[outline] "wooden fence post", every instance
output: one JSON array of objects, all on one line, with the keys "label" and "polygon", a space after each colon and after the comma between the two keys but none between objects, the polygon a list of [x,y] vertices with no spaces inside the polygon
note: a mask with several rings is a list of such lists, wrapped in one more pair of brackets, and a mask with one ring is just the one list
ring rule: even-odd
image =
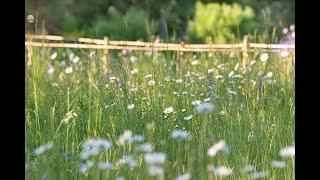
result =
[{"label": "wooden fence post", "polygon": [[[178,54],[178,61],[179,61],[177,65],[177,71],[181,76],[182,72],[182,67],[184,59],[184,51],[179,51]],[[180,43],[181,48],[185,47],[184,46],[184,42],[182,40]]]},{"label": "wooden fence post", "polygon": [[[29,34],[33,34],[34,32],[34,19],[35,21],[33,14],[32,16],[31,14],[27,16],[27,21],[29,22],[25,25],[27,25],[27,33]],[[26,47],[27,51],[27,63],[32,63],[32,58],[31,60],[32,55],[32,51],[33,47],[32,46],[28,46]],[[27,38],[27,42],[31,43],[32,42],[32,38]]]},{"label": "wooden fence post", "polygon": [[244,69],[247,65],[248,63],[248,53],[249,43],[249,39],[248,35],[246,35],[243,37],[243,41],[242,54],[242,59],[243,57],[242,61],[242,65]]},{"label": "wooden fence post", "polygon": [[[103,55],[104,53],[103,60],[103,67],[104,75],[108,75],[108,67],[109,69],[108,64],[108,53],[109,53],[108,49],[104,48],[106,49],[103,49]],[[109,40],[107,36],[104,37],[105,45],[107,46],[109,44]]]},{"label": "wooden fence post", "polygon": [[[27,53],[27,57],[26,61],[28,61],[24,63],[27,63],[27,65],[32,64],[32,50],[33,52],[32,48],[33,50],[32,46],[28,45],[29,46],[26,46]],[[32,42],[32,39],[30,38],[27,39],[28,42]]]}]

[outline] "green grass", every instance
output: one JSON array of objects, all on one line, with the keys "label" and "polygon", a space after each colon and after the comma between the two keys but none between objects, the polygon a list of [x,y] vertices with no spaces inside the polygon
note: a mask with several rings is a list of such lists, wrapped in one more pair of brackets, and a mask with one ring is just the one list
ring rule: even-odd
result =
[{"label": "green grass", "polygon": [[[226,166],[233,169],[231,174],[223,179],[250,179],[250,173],[241,174],[239,170],[248,165],[253,165],[257,171],[269,171],[268,179],[294,179],[294,159],[280,157],[279,152],[282,148],[293,145],[295,141],[295,105],[294,70],[290,65],[292,61],[292,55],[285,59],[281,59],[278,54],[269,53],[269,58],[264,65],[259,59],[262,52],[250,53],[249,60],[257,60],[255,64],[244,70],[241,65],[241,54],[236,52],[233,58],[227,53],[212,53],[212,57],[205,53],[186,54],[180,75],[176,70],[177,60],[174,54],[169,52],[156,54],[149,56],[141,52],[133,52],[126,58],[118,53],[116,57],[117,61],[110,63],[110,76],[119,77],[121,87],[114,81],[105,82],[102,70],[102,54],[98,50],[92,59],[88,57],[89,52],[85,50],[72,50],[81,60],[75,64],[67,60],[66,67],[73,66],[72,74],[65,74],[65,67],[60,66],[61,60],[67,59],[71,50],[34,48],[31,57],[32,64],[26,67],[26,164],[32,165],[32,169],[26,172],[26,179],[38,179],[45,175],[50,179],[115,179],[122,176],[126,179],[158,179],[148,175],[148,166],[143,159],[144,153],[134,151],[139,143],[126,144],[122,146],[115,143],[125,130],[130,130],[135,134],[144,135],[145,141],[154,145],[154,152],[162,152],[166,154],[164,165],[164,179],[172,179],[184,173],[189,173],[192,179],[221,179],[208,170],[208,166]],[[109,150],[89,159],[95,163],[102,161],[112,162],[115,167],[111,170],[99,170],[95,164],[85,176],[79,171],[81,143],[91,138],[102,138],[111,142],[112,146]],[[214,110],[206,115],[197,112],[191,102],[197,100],[206,100],[214,105]],[[208,148],[223,139],[229,147],[229,153],[219,152],[214,158],[207,155]],[[174,129],[181,129],[189,132],[190,136],[184,140],[175,140],[169,136]],[[139,163],[135,169],[117,162],[125,155],[130,155]],[[52,149],[39,156],[34,155],[34,149],[50,141],[54,144]],[[271,166],[271,160],[285,160],[286,168],[278,169]],[[76,113],[77,117],[72,117],[68,123],[61,123],[67,113],[72,111]],[[228,74],[234,69],[238,62],[240,66],[234,73],[243,77],[228,78]],[[170,106],[174,108],[174,113],[167,116],[163,113],[164,109]],[[150,74],[155,82],[155,86],[148,86],[148,80],[144,77]],[[49,59],[53,51],[58,51],[58,57],[54,60]],[[48,74],[48,68],[51,63],[55,68],[54,74]],[[271,71],[272,77],[265,80],[261,77]],[[191,66],[193,58],[199,60],[200,65]],[[137,56],[139,60],[134,63],[130,61],[130,56]],[[135,68],[139,70],[136,75],[131,75],[130,71]],[[192,120],[187,121],[182,118],[193,114]],[[136,106],[130,110],[126,109],[130,103]],[[190,77],[185,76],[188,72],[196,73]],[[175,83],[174,79],[182,79],[182,83]],[[130,91],[134,87],[138,87],[137,93]],[[253,137],[248,139],[249,133],[253,133]],[[224,68],[219,68],[221,64],[225,64]],[[229,90],[238,94],[229,94]],[[287,69],[282,62],[287,62]],[[221,79],[214,78],[221,74]],[[210,74],[207,69],[213,69]],[[167,76],[170,80],[166,81]]]}]

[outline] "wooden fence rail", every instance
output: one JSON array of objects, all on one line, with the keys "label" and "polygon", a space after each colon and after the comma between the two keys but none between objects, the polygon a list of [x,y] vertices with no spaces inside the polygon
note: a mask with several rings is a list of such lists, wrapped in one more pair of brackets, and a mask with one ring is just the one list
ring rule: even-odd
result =
[{"label": "wooden fence rail", "polygon": [[[128,41],[111,41],[106,37],[103,39],[81,38],[64,37],[60,36],[44,35],[38,35],[26,34],[25,37],[26,38],[25,45],[29,50],[32,47],[40,47],[63,48],[71,48],[94,49],[99,49],[104,50],[104,52],[107,56],[108,50],[123,50],[154,51],[178,51],[183,57],[183,52],[213,52],[218,51],[222,52],[229,51],[242,51],[243,63],[244,67],[248,62],[248,52],[252,52],[260,49],[266,52],[278,52],[281,50],[295,51],[295,44],[263,44],[253,43],[249,42],[248,36],[244,36],[243,43],[237,44],[190,44],[158,43],[150,42]],[[46,42],[48,41],[57,41],[55,42]],[[38,42],[33,41],[38,39]],[[71,41],[68,43],[64,42]]]},{"label": "wooden fence rail", "polygon": [[[125,49],[140,50],[144,51],[149,50],[156,50],[157,47],[159,51],[184,51],[197,52],[220,51],[218,50],[227,51],[231,51],[237,49],[242,51],[245,43],[235,44],[186,44],[162,43],[145,42],[133,41],[113,41],[109,40],[107,44],[105,40],[100,39],[82,38],[66,38],[61,36],[43,35],[34,35],[26,34],[25,36],[27,40],[25,43],[26,46],[35,46],[69,48],[77,48],[100,49]],[[251,43],[248,41],[245,45],[249,51],[251,50],[262,49],[266,51],[271,50],[271,51],[284,49],[291,50],[295,49],[295,44],[286,45],[288,44],[263,44]],[[51,43],[37,42],[33,42],[34,39],[38,40],[57,41],[71,41],[74,43]],[[88,43],[86,44],[80,44],[82,43]]]}]

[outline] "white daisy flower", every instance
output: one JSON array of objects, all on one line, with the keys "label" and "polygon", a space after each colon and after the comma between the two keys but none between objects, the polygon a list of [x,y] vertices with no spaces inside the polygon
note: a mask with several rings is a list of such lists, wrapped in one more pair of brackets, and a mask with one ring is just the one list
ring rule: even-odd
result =
[{"label": "white daisy flower", "polygon": [[226,112],[222,110],[222,111],[219,112],[219,115],[223,115],[222,116],[226,114]]},{"label": "white daisy flower", "polygon": [[188,121],[192,119],[193,117],[193,115],[188,115],[190,116],[183,117],[185,118],[183,119]]},{"label": "white daisy flower", "polygon": [[166,154],[162,152],[155,152],[153,153],[148,153],[144,155],[144,160],[145,160],[147,164],[163,164],[165,160],[166,156]]},{"label": "white daisy flower", "polygon": [[138,57],[134,56],[131,56],[130,59],[130,61],[134,63],[135,62],[138,60]]},{"label": "white daisy flower", "polygon": [[62,60],[60,66],[62,67],[66,65],[66,63],[63,59],[63,62]]},{"label": "white daisy flower", "polygon": [[178,79],[174,81],[176,82],[174,83],[179,84],[183,82],[183,80],[182,79]]},{"label": "white daisy flower", "polygon": [[136,106],[133,104],[131,104],[127,106],[127,109],[130,110],[134,108]]},{"label": "white daisy flower", "polygon": [[131,70],[130,74],[131,72],[131,75],[134,75],[138,73],[138,69],[134,68],[136,69]]},{"label": "white daisy flower", "polygon": [[264,53],[260,55],[260,61],[262,62],[266,62],[268,59],[268,54],[266,53]]},{"label": "white daisy flower", "polygon": [[48,69],[48,74],[53,74],[55,70],[53,66],[50,66]]},{"label": "white daisy flower", "polygon": [[232,169],[225,166],[220,166],[216,168],[215,167],[213,171],[216,176],[221,176],[221,177],[230,175],[232,173]]},{"label": "white daisy flower", "polygon": [[162,167],[158,166],[157,166],[152,165],[148,167],[148,174],[151,176],[163,176],[164,172],[164,169]]},{"label": "white daisy flower", "polygon": [[286,167],[286,163],[283,161],[277,161],[273,160],[272,162],[271,160],[271,166],[276,167],[274,168],[279,168],[280,169]]},{"label": "white daisy flower", "polygon": [[268,72],[264,77],[264,79],[267,79],[272,77],[273,76],[273,72]]},{"label": "white daisy flower", "polygon": [[68,74],[72,73],[73,71],[73,67],[69,67],[65,69],[65,73]]},{"label": "white daisy flower", "polygon": [[238,74],[237,74],[232,77],[234,78],[243,78],[243,76]]},{"label": "white daisy flower", "polygon": [[129,50],[125,49],[123,49],[121,53],[123,54],[121,55],[127,55],[129,52]]},{"label": "white daisy flower", "polygon": [[155,85],[155,81],[154,80],[150,80],[149,82],[148,80],[148,85],[150,86],[154,86]]},{"label": "white daisy flower", "polygon": [[192,176],[188,173],[184,173],[186,174],[183,174],[175,178],[177,180],[189,180],[191,177]]},{"label": "white daisy flower", "polygon": [[69,56],[69,60],[72,61],[74,59],[75,55],[74,53],[70,53]]},{"label": "white daisy flower", "polygon": [[234,68],[234,71],[237,71],[239,67],[239,63],[237,63]]},{"label": "white daisy flower", "polygon": [[51,59],[54,60],[57,56],[57,52],[53,52],[51,55]]},{"label": "white daisy flower", "polygon": [[284,58],[288,56],[289,55],[288,51],[284,50],[282,52],[281,50],[280,56]]},{"label": "white daisy flower", "polygon": [[220,79],[224,77],[222,75],[218,75],[214,77],[217,79]]},{"label": "white daisy flower", "polygon": [[216,66],[218,67],[216,68],[220,69],[224,67],[226,65],[224,64],[220,64]]},{"label": "white daisy flower", "polygon": [[234,71],[232,71],[228,74],[228,78],[230,78],[234,75]]},{"label": "white daisy flower", "polygon": [[261,171],[259,172],[255,172],[251,174],[251,179],[259,179],[265,177],[269,175],[269,172],[267,171]]},{"label": "white daisy flower", "polygon": [[132,87],[134,88],[130,88],[129,91],[132,92],[137,92],[138,91],[138,87]]},{"label": "white daisy flower", "polygon": [[199,100],[195,100],[191,102],[191,105],[197,105],[201,104],[201,101]]},{"label": "white daisy flower", "polygon": [[166,76],[164,80],[168,82],[170,81],[170,77],[168,76]]},{"label": "white daisy flower", "polygon": [[228,93],[235,95],[237,95],[237,92],[235,91],[231,91],[233,90],[228,89]]},{"label": "white daisy flower", "polygon": [[198,65],[201,63],[197,60],[195,60],[191,62],[192,67],[193,66]]},{"label": "white daisy flower", "polygon": [[283,34],[287,34],[289,30],[287,29],[289,28],[284,28],[283,30]]},{"label": "white daisy flower", "polygon": [[295,147],[294,145],[292,146],[286,147],[282,149],[281,149],[279,153],[281,157],[295,157]]},{"label": "white daisy flower", "polygon": [[152,77],[152,74],[148,74],[150,75],[146,75],[145,78],[147,79]]},{"label": "white daisy flower", "polygon": [[93,58],[95,55],[95,51],[91,51],[89,54],[89,58]]},{"label": "white daisy flower", "polygon": [[208,69],[208,74],[210,74],[214,72],[214,69],[212,68],[210,69]]},{"label": "white daisy flower", "polygon": [[142,152],[148,153],[152,152],[154,148],[152,144],[148,143],[144,143],[144,144],[139,145],[141,146],[136,147],[136,150]]},{"label": "white daisy flower", "polygon": [[206,98],[202,101],[207,102],[211,100],[211,98]]},{"label": "white daisy flower", "polygon": [[79,57],[77,56],[75,56],[72,60],[73,63],[77,63],[79,61]]},{"label": "white daisy flower", "polygon": [[255,64],[256,62],[257,61],[253,60],[249,62],[251,63],[249,65],[251,66]]},{"label": "white daisy flower", "polygon": [[170,114],[174,112],[174,111],[173,107],[167,107],[169,108],[164,108],[166,109],[162,112],[165,114]]}]

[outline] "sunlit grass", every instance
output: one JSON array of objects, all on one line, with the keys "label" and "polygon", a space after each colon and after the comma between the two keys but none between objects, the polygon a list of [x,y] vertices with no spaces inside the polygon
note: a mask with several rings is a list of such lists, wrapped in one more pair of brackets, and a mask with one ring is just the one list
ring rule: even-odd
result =
[{"label": "sunlit grass", "polygon": [[[250,64],[245,68],[241,67],[241,53],[235,53],[231,56],[227,53],[202,53],[186,54],[180,74],[176,72],[178,61],[173,53],[158,53],[149,55],[142,52],[132,52],[127,55],[117,54],[114,61],[110,62],[110,74],[105,78],[102,68],[102,54],[98,51],[94,54],[84,50],[72,50],[78,60],[69,59],[71,50],[35,48],[32,54],[31,65],[26,65],[26,164],[31,167],[26,173],[26,179],[38,179],[47,175],[51,179],[115,179],[120,176],[129,179],[173,179],[184,174],[186,179],[217,179],[219,175],[229,179],[249,179],[255,176],[266,175],[268,179],[294,179],[294,157],[282,157],[279,153],[282,148],[294,145],[295,141],[294,125],[295,109],[293,54],[283,58],[278,54],[267,53],[269,58],[261,57],[262,51],[249,54]],[[89,139],[103,139],[111,143],[111,147],[89,157],[89,162],[81,159],[82,144]],[[164,162],[155,165],[147,162],[145,154],[162,153],[166,156]],[[46,151],[38,155],[33,152],[40,146],[49,142],[54,145]],[[226,148],[220,148],[212,150],[213,145],[225,141]],[[254,166],[252,172],[240,173],[248,165]],[[173,138],[171,133],[178,129],[179,138]],[[64,66],[60,65],[64,60]],[[211,147],[211,153],[207,152]],[[140,145],[146,143],[145,147]]]}]

